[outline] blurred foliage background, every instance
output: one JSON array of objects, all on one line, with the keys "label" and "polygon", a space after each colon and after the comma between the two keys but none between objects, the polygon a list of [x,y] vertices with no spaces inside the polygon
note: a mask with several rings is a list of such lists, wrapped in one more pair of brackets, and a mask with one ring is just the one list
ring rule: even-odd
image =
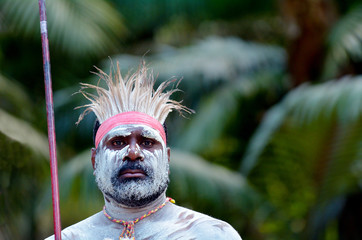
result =
[{"label": "blurred foliage background", "polygon": [[[362,3],[357,0],[268,0],[262,1],[240,0],[87,0],[48,0],[47,13],[54,96],[55,117],[60,180],[60,205],[63,228],[100,211],[103,200],[94,183],[90,161],[91,135],[94,117],[90,115],[76,127],[75,123],[81,110],[73,108],[86,103],[79,94],[72,95],[80,89],[79,82],[96,82],[97,78],[91,73],[97,66],[108,72],[112,62],[119,61],[124,72],[137,67],[141,59],[145,59],[160,81],[174,77],[183,79],[179,87],[184,91],[175,96],[197,112],[185,119],[172,113],[167,122],[172,152],[171,169],[171,182],[168,192],[179,204],[227,221],[235,227],[243,239],[254,240],[293,239],[310,240],[362,239],[362,74]],[[0,0],[0,239],[41,239],[53,233],[49,168],[38,6],[37,0]]]}]

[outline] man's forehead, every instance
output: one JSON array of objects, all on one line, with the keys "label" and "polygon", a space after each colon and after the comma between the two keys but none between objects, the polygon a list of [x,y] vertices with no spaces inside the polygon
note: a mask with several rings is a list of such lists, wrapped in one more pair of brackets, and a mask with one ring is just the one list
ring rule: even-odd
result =
[{"label": "man's forehead", "polygon": [[128,124],[126,125],[122,125],[114,127],[113,129],[108,132],[105,136],[107,139],[119,136],[124,137],[131,135],[132,133],[136,133],[141,135],[141,136],[154,139],[160,142],[163,142],[160,133],[156,130],[148,126],[139,124]]}]

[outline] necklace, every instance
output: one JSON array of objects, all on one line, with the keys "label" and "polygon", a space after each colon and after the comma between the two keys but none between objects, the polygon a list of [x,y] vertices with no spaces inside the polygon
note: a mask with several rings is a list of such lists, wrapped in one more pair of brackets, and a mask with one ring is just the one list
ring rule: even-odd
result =
[{"label": "necklace", "polygon": [[134,229],[134,225],[138,222],[156,212],[165,206],[167,202],[175,203],[175,200],[171,198],[167,197],[165,202],[156,208],[150,211],[139,218],[136,219],[132,221],[125,221],[120,219],[116,219],[110,216],[107,212],[105,206],[103,208],[103,212],[106,217],[113,222],[118,223],[124,226],[124,228],[119,238],[121,240],[135,240]]}]

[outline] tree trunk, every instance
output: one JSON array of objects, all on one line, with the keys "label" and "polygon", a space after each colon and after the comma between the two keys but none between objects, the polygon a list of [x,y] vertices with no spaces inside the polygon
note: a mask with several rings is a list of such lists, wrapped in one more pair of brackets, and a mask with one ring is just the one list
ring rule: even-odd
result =
[{"label": "tree trunk", "polygon": [[318,80],[322,67],[325,51],[325,37],[336,18],[336,10],[333,0],[281,0],[280,3],[281,10],[283,15],[286,20],[287,28],[287,37],[289,41],[288,56],[289,54],[288,66],[293,82],[294,87],[299,85],[305,82]]}]

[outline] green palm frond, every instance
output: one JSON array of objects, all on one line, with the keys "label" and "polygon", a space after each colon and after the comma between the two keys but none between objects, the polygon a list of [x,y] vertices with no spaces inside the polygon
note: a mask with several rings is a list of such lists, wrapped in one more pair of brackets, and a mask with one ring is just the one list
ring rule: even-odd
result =
[{"label": "green palm frond", "polygon": [[0,73],[0,107],[15,116],[27,119],[32,119],[33,107],[31,103],[30,98],[21,86],[13,80],[7,78]]},{"label": "green palm frond", "polygon": [[274,224],[272,234],[278,235],[287,221],[291,229],[290,236],[296,234],[301,238],[301,232],[307,233],[308,239],[319,239],[320,235],[332,220],[336,219],[338,212],[343,204],[343,198],[350,193],[360,190],[359,182],[362,176],[359,166],[361,162],[361,148],[362,138],[359,134],[362,130],[362,76],[345,78],[316,85],[304,85],[290,92],[283,100],[266,114],[264,120],[251,141],[243,160],[241,169],[251,182],[285,216],[279,219],[272,215],[265,225]]},{"label": "green palm frond", "polygon": [[[57,1],[47,1],[47,15],[49,40],[54,46],[72,56],[98,55],[117,46],[121,36],[126,32],[121,17],[118,13],[107,1],[101,0],[91,0],[87,1],[77,0],[59,0]],[[20,36],[30,36],[38,39],[40,35],[39,24],[39,16],[38,1],[8,0],[3,0],[0,6],[4,16],[8,31],[11,31]]]},{"label": "green palm frond", "polygon": [[242,172],[247,175],[251,169],[255,166],[260,155],[268,142],[272,137],[274,133],[280,129],[283,123],[292,119],[294,124],[305,125],[310,123],[319,119],[337,119],[342,126],[355,121],[361,116],[362,106],[360,91],[362,91],[361,75],[354,78],[350,77],[346,77],[339,80],[314,86],[306,84],[290,92],[281,103],[276,105],[266,113],[263,121],[248,147],[248,151],[242,162]]},{"label": "green palm frond", "polygon": [[178,147],[189,151],[198,152],[205,150],[205,147],[214,145],[215,140],[219,138],[226,126],[230,121],[238,113],[240,118],[246,117],[249,109],[244,109],[240,112],[240,105],[244,102],[250,102],[257,101],[257,96],[263,95],[263,99],[270,98],[277,98],[277,96],[287,91],[288,84],[283,77],[279,74],[264,73],[262,74],[256,75],[239,79],[223,86],[207,98],[202,101],[195,116],[192,116],[193,120],[189,125],[178,134],[175,144]]},{"label": "green palm frond", "polygon": [[[253,74],[258,72],[271,70],[276,71],[284,69],[285,65],[285,53],[283,49],[275,46],[271,46],[244,41],[237,38],[230,37],[224,38],[214,36],[196,42],[192,45],[178,49],[171,48],[166,48],[162,51],[151,56],[145,59],[154,70],[155,74],[161,79],[168,79],[173,76],[182,77],[189,86],[194,88],[202,83],[201,87],[208,87],[216,82],[222,81],[233,81],[241,76]],[[123,69],[132,66],[136,66],[140,63],[140,58],[128,55],[120,55],[114,57],[114,61],[119,61]]]},{"label": "green palm frond", "polygon": [[3,235],[1,239],[21,239],[27,236],[34,234],[35,226],[34,209],[38,195],[42,189],[42,181],[44,181],[47,171],[48,146],[46,137],[39,133],[28,123],[14,117],[0,109],[0,236]]},{"label": "green palm frond", "polygon": [[326,79],[335,77],[339,74],[342,69],[348,65],[350,61],[354,62],[358,62],[362,61],[362,4],[353,9],[344,16],[336,24],[332,29],[328,37],[327,42],[327,47],[328,47],[325,67],[324,68],[324,78]]},{"label": "green palm frond", "polygon": [[263,70],[264,71],[273,69],[278,70],[283,69],[285,65],[285,52],[280,48],[275,46],[271,46],[244,41],[240,39],[229,37],[225,38],[217,37],[209,37],[191,46],[182,48],[177,51],[173,51],[165,52],[155,56],[151,61],[151,65],[161,78],[168,78],[174,75],[182,76],[187,81],[203,81],[207,82],[222,81],[232,81],[243,75],[249,75]]},{"label": "green palm frond", "polygon": [[26,146],[36,153],[37,153],[42,157],[46,158],[49,156],[48,151],[48,143],[46,137],[39,133],[34,129],[26,122],[22,120],[16,118],[12,116],[6,112],[0,109],[0,120],[1,122],[0,127],[0,131],[6,136],[10,139],[19,143],[22,145]]},{"label": "green palm frond", "polygon": [[[196,210],[225,220],[229,222],[235,227],[239,229],[249,220],[256,208],[262,202],[257,193],[250,187],[242,175],[215,164],[212,164],[196,155],[183,151],[171,150],[171,181],[168,193],[178,201],[180,205],[186,206]],[[240,219],[240,215],[245,216]]]}]

